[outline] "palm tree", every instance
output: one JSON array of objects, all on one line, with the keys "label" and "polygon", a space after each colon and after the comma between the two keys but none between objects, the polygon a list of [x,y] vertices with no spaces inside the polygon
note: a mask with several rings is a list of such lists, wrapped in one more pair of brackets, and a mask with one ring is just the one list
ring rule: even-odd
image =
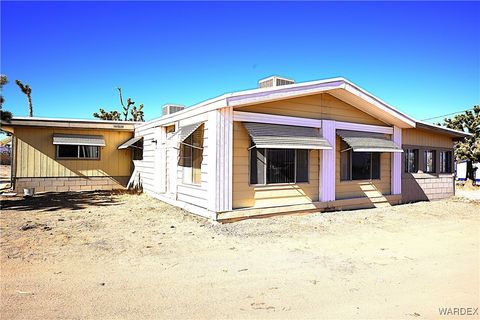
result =
[{"label": "palm tree", "polygon": [[26,85],[23,84],[20,80],[16,80],[16,83],[19,87],[22,92],[27,96],[29,111],[29,117],[33,117],[33,108],[31,96],[32,89],[31,88],[28,84]]}]

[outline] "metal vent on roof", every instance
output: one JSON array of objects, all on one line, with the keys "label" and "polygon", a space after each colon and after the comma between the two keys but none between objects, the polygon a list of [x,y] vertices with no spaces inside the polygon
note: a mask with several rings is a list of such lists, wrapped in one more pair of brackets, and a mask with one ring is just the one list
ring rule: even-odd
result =
[{"label": "metal vent on roof", "polygon": [[162,109],[163,115],[167,115],[172,114],[174,113],[182,110],[185,109],[185,106],[181,105],[169,104],[167,104],[162,107]]},{"label": "metal vent on roof", "polygon": [[264,88],[281,86],[286,85],[294,84],[296,82],[292,79],[290,79],[277,76],[272,76],[267,78],[259,80],[258,85],[259,88]]}]

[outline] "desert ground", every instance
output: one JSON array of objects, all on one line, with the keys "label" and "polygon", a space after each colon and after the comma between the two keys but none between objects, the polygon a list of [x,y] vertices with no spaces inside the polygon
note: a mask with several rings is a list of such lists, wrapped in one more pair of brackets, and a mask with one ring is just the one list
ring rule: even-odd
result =
[{"label": "desert ground", "polygon": [[438,319],[440,307],[479,307],[480,233],[480,202],[460,198],[374,209],[255,219],[228,224],[217,224],[192,215],[144,195],[100,192],[38,194],[33,199],[3,198],[0,217],[1,272],[0,301],[1,319],[357,319]]},{"label": "desert ground", "polygon": [[10,165],[0,165],[0,191],[4,191],[7,190],[10,186]]}]

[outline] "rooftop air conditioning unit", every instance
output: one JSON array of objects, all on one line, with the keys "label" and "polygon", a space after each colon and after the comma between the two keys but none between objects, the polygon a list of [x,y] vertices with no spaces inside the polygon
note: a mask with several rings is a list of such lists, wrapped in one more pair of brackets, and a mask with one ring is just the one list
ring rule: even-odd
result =
[{"label": "rooftop air conditioning unit", "polygon": [[185,106],[181,105],[169,104],[167,104],[162,107],[163,116],[164,115],[169,115],[182,110],[185,109]]},{"label": "rooftop air conditioning unit", "polygon": [[261,88],[277,87],[280,86],[293,84],[296,82],[292,79],[290,79],[277,76],[270,76],[272,77],[265,78],[258,81],[258,87]]}]

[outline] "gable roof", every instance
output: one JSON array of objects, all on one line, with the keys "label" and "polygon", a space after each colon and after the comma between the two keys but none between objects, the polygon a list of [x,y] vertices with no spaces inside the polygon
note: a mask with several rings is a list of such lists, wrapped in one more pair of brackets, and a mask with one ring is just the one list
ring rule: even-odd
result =
[{"label": "gable roof", "polygon": [[139,127],[161,125],[197,115],[202,113],[221,108],[230,107],[234,108],[243,106],[287,99],[326,92],[383,121],[402,128],[412,128],[416,126],[416,121],[412,118],[393,107],[377,97],[349,81],[344,78],[333,78],[329,79],[298,83],[276,87],[254,89],[224,94],[215,98],[207,100],[178,112],[160,117],[138,126]]}]

